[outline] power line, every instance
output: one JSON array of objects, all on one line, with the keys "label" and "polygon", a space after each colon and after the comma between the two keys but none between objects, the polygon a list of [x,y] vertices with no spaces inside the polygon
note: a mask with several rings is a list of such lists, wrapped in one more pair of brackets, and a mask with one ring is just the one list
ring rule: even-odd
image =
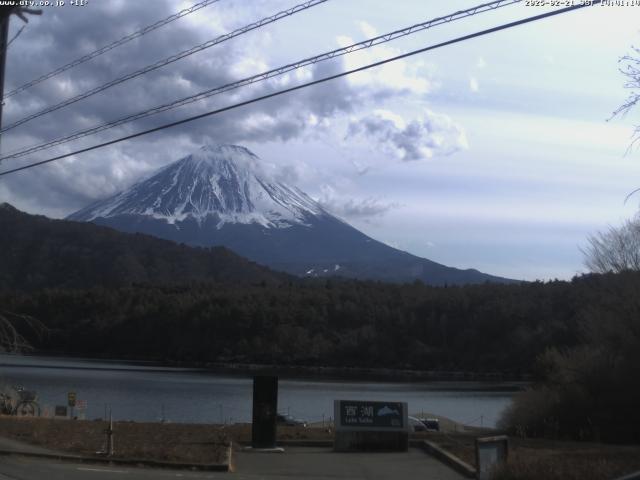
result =
[{"label": "power line", "polygon": [[312,81],[231,105],[143,131],[98,144],[48,159],[0,172],[0,176],[6,175],[45,164],[79,154],[84,153],[152,133],[238,108],[305,88],[323,83],[409,57],[439,48],[511,28],[586,7],[600,4],[602,0],[593,0],[590,4],[585,3],[572,6],[533,16],[469,34],[436,44],[412,51],[340,73]]},{"label": "power line", "polygon": [[192,13],[211,4],[218,2],[220,0],[204,0],[166,18],[123,37],[113,42],[60,67],[29,82],[11,91],[4,95],[3,99],[10,97],[70,69],[75,67],[109,51],[166,25],[176,20]]},{"label": "power line", "polygon": [[212,88],[184,98],[114,120],[109,122],[40,144],[17,151],[0,158],[0,162],[7,159],[17,158],[62,144],[156,114],[183,106],[219,94],[284,74],[297,69],[371,47],[422,31],[426,29],[513,4],[521,2],[523,0],[497,0],[468,9],[459,11],[448,15],[436,18],[356,43],[295,62],[230,83]]},{"label": "power line", "polygon": [[26,25],[24,25],[20,27],[20,28],[8,42],[7,44],[7,48],[18,38],[23,31],[25,29]]},{"label": "power line", "polygon": [[82,100],[117,85],[160,68],[184,58],[209,48],[246,33],[313,7],[326,2],[329,0],[308,0],[303,3],[235,30],[181,52],[147,66],[94,88],[76,96],[27,116],[0,129],[0,134],[39,117],[57,110]]}]

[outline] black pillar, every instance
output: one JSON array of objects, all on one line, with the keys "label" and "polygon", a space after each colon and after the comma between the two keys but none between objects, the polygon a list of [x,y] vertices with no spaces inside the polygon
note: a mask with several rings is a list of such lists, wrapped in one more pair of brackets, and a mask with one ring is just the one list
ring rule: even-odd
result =
[{"label": "black pillar", "polygon": [[253,398],[252,433],[252,448],[276,448],[276,422],[278,390],[278,377],[274,376],[253,376]]}]

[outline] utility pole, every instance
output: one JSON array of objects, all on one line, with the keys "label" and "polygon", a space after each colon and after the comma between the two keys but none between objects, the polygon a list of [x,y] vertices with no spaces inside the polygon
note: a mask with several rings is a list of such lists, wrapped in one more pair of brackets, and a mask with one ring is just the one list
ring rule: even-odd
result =
[{"label": "utility pole", "polygon": [[[15,14],[26,23],[28,23],[28,19],[25,14],[41,15],[43,11],[16,6],[2,6],[0,9],[0,127],[1,129],[2,123],[4,100],[4,86],[6,62],[8,43],[8,37],[10,18],[12,14]],[[2,152],[1,146],[2,134],[0,134],[0,152]]]},{"label": "utility pole", "polygon": [[[0,128],[2,125],[2,115],[4,103],[3,96],[4,98],[4,82],[6,62],[8,42],[8,35],[10,19],[10,15],[16,7],[5,7],[1,13],[0,36]],[[1,145],[2,137],[0,133],[0,152],[2,152]]]}]

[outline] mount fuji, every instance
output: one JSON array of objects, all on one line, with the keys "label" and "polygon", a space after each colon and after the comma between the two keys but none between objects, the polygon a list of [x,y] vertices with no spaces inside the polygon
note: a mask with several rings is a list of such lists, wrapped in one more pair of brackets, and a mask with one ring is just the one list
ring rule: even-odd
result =
[{"label": "mount fuji", "polygon": [[94,203],[70,215],[68,220],[93,222],[127,232],[139,232],[194,246],[225,246],[245,257],[272,268],[301,276],[337,276],[399,282],[419,280],[432,285],[496,282],[510,282],[510,280],[485,274],[473,269],[463,270],[445,266],[393,248],[371,238],[333,215],[298,188],[273,179],[264,170],[259,158],[242,146],[207,144],[196,152],[168,165],[150,177],[111,197]]}]

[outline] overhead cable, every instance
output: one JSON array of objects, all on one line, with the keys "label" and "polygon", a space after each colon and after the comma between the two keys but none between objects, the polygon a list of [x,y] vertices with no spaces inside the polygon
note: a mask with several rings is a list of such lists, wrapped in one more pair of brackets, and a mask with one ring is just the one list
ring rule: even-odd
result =
[{"label": "overhead cable", "polygon": [[11,45],[20,35],[23,31],[25,29],[26,25],[24,25],[20,27],[20,28],[8,42],[6,48],[8,49]]},{"label": "overhead cable", "polygon": [[6,99],[55,76],[61,73],[77,66],[133,40],[164,26],[178,19],[219,1],[220,0],[203,0],[166,18],[123,37],[107,45],[97,49],[62,66],[54,70],[24,84],[5,94],[3,98]]},{"label": "overhead cable", "polygon": [[119,143],[128,140],[211,116],[289,93],[350,75],[429,51],[518,26],[587,7],[600,4],[602,0],[594,0],[588,3],[583,3],[529,17],[459,37],[433,45],[425,47],[392,57],[360,67],[271,93],[197,115],[129,135],[40,161],[0,172],[0,177],[83,153]]},{"label": "overhead cable", "polygon": [[0,129],[0,133],[10,130],[46,114],[50,113],[77,102],[132,79],[163,67],[184,58],[214,46],[251,31],[326,2],[329,0],[308,0],[303,3],[230,32],[159,61],[123,76],[110,81],[100,86],[94,88],[54,105],[16,121]]},{"label": "overhead cable", "polygon": [[439,17],[401,29],[311,57],[251,76],[234,82],[219,86],[167,103],[96,126],[73,133],[47,142],[22,149],[1,157],[0,161],[13,158],[19,158],[29,154],[56,146],[137,120],[186,105],[219,94],[281,75],[297,69],[378,45],[440,25],[517,3],[523,0],[498,0],[479,5],[472,8],[455,12],[445,16]]}]

